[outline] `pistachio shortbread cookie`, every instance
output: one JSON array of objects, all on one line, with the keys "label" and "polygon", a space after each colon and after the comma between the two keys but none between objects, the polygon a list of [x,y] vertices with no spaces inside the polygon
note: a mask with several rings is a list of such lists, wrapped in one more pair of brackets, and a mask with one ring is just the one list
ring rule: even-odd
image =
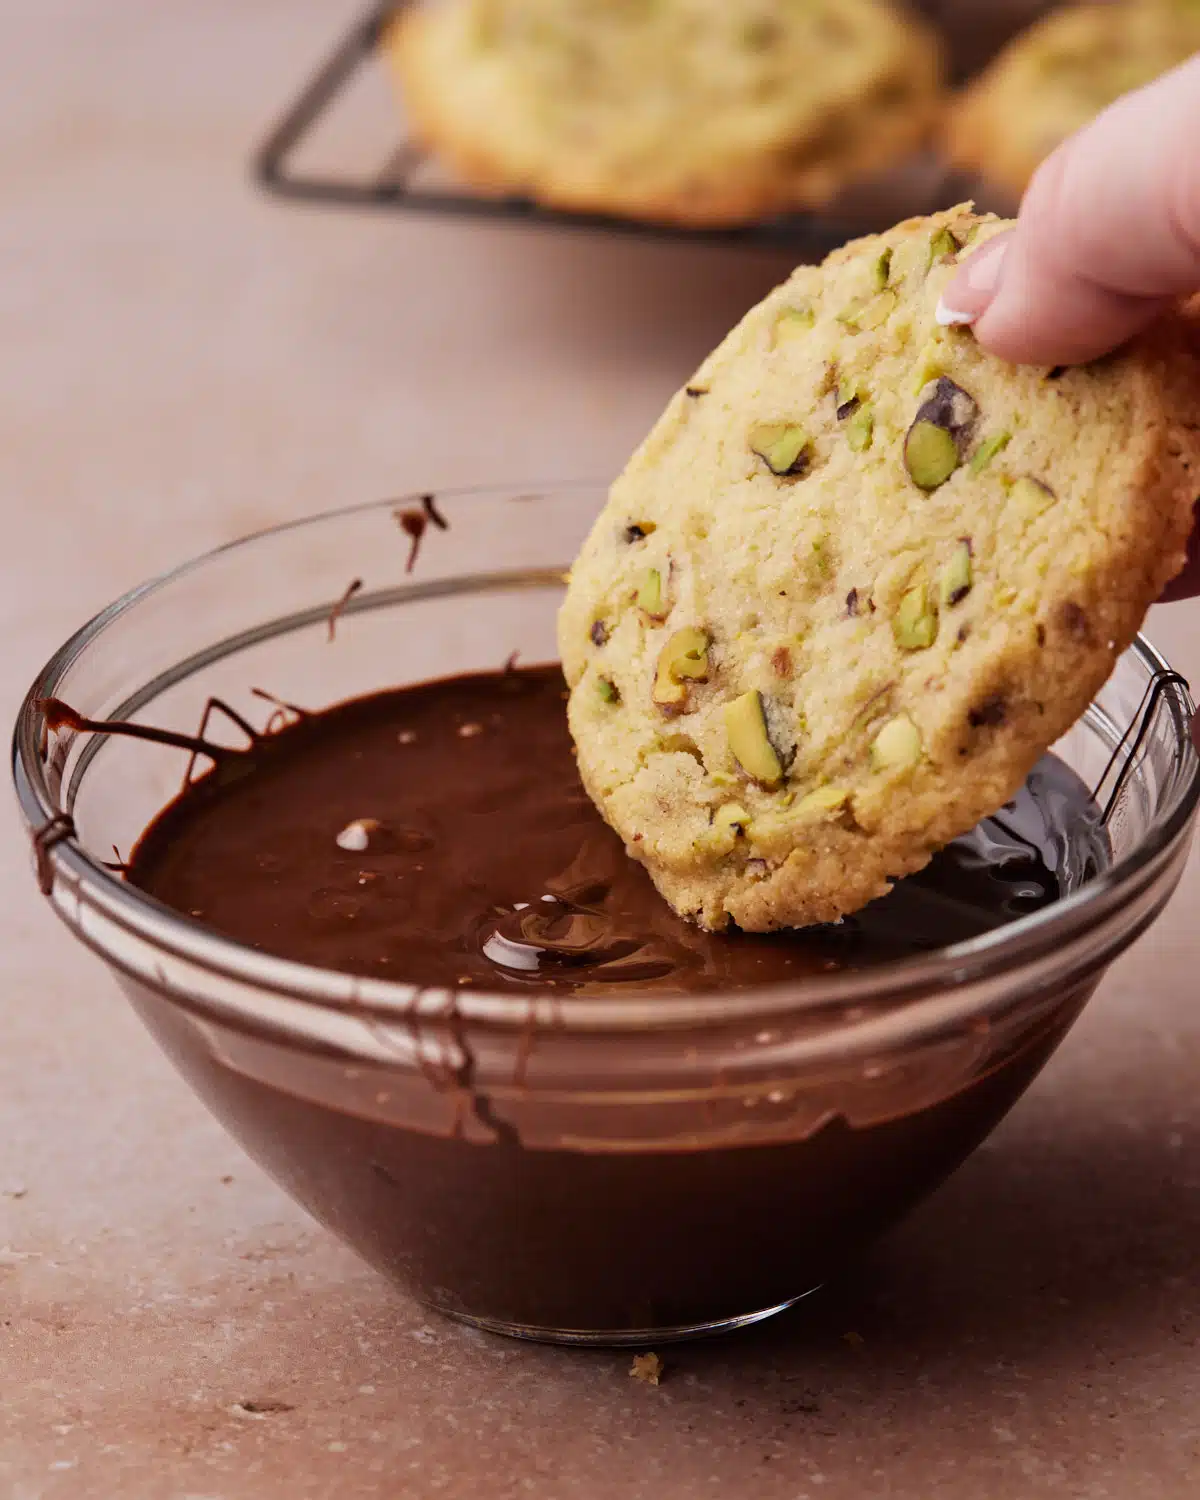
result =
[{"label": "pistachio shortbread cookie", "polygon": [[948,155],[958,165],[978,173],[1019,196],[1040,162],[1068,137],[1123,94],[1143,86],[1200,50],[1200,0],[1122,0],[1115,4],[1087,4],[1055,11],[1011,42],[984,73],[951,104],[946,118],[945,143]]},{"label": "pistachio shortbread cookie", "polygon": [[960,254],[1006,226],[962,207],[844,247],[819,267],[803,267],[748,314],[672,402],[617,482],[573,569],[558,628],[579,767],[588,792],[675,909],[712,928],[732,921],[751,931],[832,920],[867,903],[1014,795],[1037,758],[1081,715],[1167,581],[1180,569],[1200,480],[1200,318],[1174,312],[1120,355],[1071,371],[1010,367],[983,353],[968,330],[938,326],[934,308]]},{"label": "pistachio shortbread cookie", "polygon": [[443,0],[401,12],[385,39],[415,130],[466,179],[484,189],[527,194],[549,205],[694,226],[733,224],[793,206],[818,207],[850,179],[879,170],[920,142],[935,122],[940,74],[940,47],[931,29],[882,0]]}]

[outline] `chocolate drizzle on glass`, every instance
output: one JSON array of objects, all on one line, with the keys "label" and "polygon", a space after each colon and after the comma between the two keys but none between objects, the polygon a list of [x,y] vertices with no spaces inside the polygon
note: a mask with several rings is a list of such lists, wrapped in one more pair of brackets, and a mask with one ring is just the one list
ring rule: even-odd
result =
[{"label": "chocolate drizzle on glass", "polygon": [[430,524],[444,531],[449,529],[449,522],[437,505],[436,496],[432,493],[426,493],[420,497],[419,507],[407,506],[396,508],[393,512],[394,518],[410,539],[410,548],[405,571],[411,574],[417,560],[425,533]]},{"label": "chocolate drizzle on glass", "polygon": [[363,588],[363,579],[354,577],[331,608],[327,621],[327,640],[331,644],[335,641],[337,623],[341,618],[351,600]]},{"label": "chocolate drizzle on glass", "polygon": [[39,699],[38,706],[44,714],[48,728],[52,733],[64,728],[77,732],[115,734],[190,751],[192,756],[184,780],[187,785],[196,756],[205,755],[217,765],[244,752],[202,738],[209,719],[213,711],[223,711],[254,741],[259,733],[220,699],[210,698],[206,706],[198,735],[187,735],[174,731],[128,721],[96,720],[83,716],[59,698]]}]

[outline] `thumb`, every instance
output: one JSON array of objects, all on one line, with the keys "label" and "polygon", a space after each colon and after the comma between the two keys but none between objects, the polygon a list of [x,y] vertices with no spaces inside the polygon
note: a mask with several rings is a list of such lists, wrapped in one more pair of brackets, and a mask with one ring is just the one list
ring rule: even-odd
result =
[{"label": "thumb", "polygon": [[972,323],[981,346],[1010,362],[1057,364],[1083,363],[1112,350],[1152,320],[1170,300],[1200,289],[1200,55],[1150,85],[1121,99],[1063,145],[1039,168],[1026,194],[1015,230],[991,240],[967,260],[946,289],[938,312],[941,322]]}]

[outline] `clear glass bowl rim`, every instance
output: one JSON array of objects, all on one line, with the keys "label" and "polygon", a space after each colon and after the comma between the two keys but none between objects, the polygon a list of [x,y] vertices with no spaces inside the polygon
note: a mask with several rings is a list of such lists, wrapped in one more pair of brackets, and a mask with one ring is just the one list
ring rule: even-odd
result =
[{"label": "clear glass bowl rim", "polygon": [[[914,1022],[923,1000],[932,1007],[947,990],[1020,970],[1048,953],[1076,942],[1119,912],[1124,900],[1163,866],[1186,834],[1200,798],[1200,757],[1192,750],[1183,787],[1165,815],[1159,811],[1138,846],[1077,892],[989,933],[927,954],[853,971],[731,994],[716,991],[677,997],[655,995],[641,1004],[630,998],[427,991],[398,981],[371,980],[260,953],[177,912],[123,881],[83,849],[72,833],[44,852],[55,878],[64,877],[80,900],[89,900],[128,933],[213,974],[318,1008],[388,1016],[421,1014],[431,1019],[452,1009],[458,1018],[501,1027],[526,1027],[544,1008],[560,1033],[751,1022],[788,1011],[812,1013],[885,1000],[904,1003]],[[108,626],[146,599],[227,552],[267,542],[277,535],[419,500],[427,489],[322,511],[250,533],[199,554],[128,590],[73,633],[38,672],[17,713],[12,742],[12,772],[20,810],[31,834],[59,815],[38,751],[43,720],[37,701],[52,696],[68,669]],[[492,483],[436,490],[439,500],[458,501],[527,492],[544,496],[606,488],[601,481],[560,481],[504,485]],[[1145,637],[1138,635],[1129,650],[1152,677],[1172,669]],[[1173,684],[1167,691],[1184,736],[1194,708],[1185,689]],[[347,613],[371,606],[369,597],[354,600]],[[93,944],[110,963],[114,956]]]}]

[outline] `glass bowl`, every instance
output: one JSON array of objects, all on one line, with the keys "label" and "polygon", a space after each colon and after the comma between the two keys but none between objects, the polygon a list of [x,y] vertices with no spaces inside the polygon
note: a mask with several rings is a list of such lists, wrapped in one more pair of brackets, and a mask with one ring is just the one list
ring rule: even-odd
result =
[{"label": "glass bowl", "polygon": [[[492,1330],[556,1341],[642,1343],[727,1329],[771,1315],[818,1285],[950,1173],[1012,1106],[1073,1023],[1110,961],[1149,926],[1179,881],[1196,809],[1198,778],[1186,687],[1144,641],[1127,652],[1089,712],[1056,748],[1107,807],[1113,867],[1053,905],[989,934],[923,957],[740,994],[568,998],[422,990],[288,963],[228,940],[130,887],[105,863],[129,847],[180,785],[186,754],[132,739],[48,728],[39,700],[56,696],[90,719],[123,718],[192,733],[214,694],[258,724],[272,711],[254,687],[310,708],[407,682],[555,657],[554,619],[566,568],[603,498],[599,487],[580,485],[440,495],[414,569],[406,572],[421,497],[339,511],[263,533],[210,554],[128,594],[71,637],[38,676],[16,722],[13,771],[43,890],[70,931],[102,957],[179,1070],[250,1154],[319,1220],[425,1304]],[[330,607],[360,578],[333,630]]]}]

